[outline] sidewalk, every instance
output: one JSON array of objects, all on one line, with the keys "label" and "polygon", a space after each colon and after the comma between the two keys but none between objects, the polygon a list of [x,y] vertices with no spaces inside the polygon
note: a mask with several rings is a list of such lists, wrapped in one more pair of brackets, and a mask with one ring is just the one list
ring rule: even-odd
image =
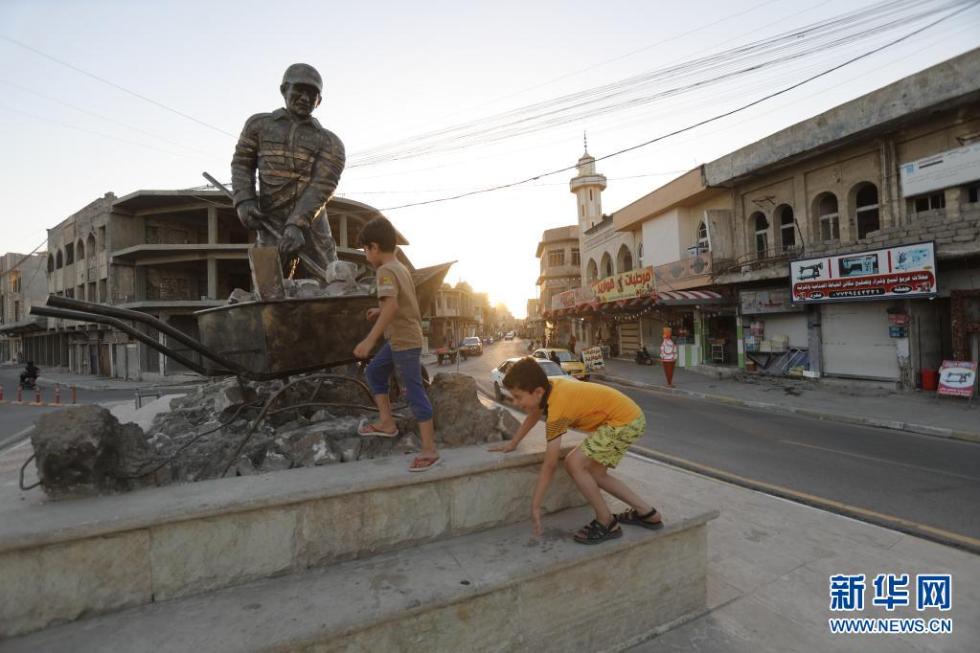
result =
[{"label": "sidewalk", "polygon": [[[881,652],[970,651],[980,639],[980,556],[696,474],[630,454],[615,470],[642,494],[650,498],[669,521],[672,506],[696,504],[699,509],[719,509],[721,516],[708,524],[707,613],[631,649],[629,653],[648,653],[702,651],[737,653],[844,651]],[[828,618],[953,618],[952,634],[863,635],[830,633]],[[865,610],[858,612],[830,612],[829,576],[839,574],[866,574]],[[915,610],[915,574],[952,574],[952,609],[943,613],[935,609]],[[873,604],[875,576],[880,573],[910,574],[912,605],[889,612]]]},{"label": "sidewalk", "polygon": [[[63,389],[73,386],[80,390],[96,391],[103,390],[134,390],[142,388],[162,388],[170,386],[183,386],[196,384],[204,381],[205,377],[195,374],[180,374],[139,381],[79,374],[57,371],[53,368],[42,368],[37,383],[40,388],[47,389],[59,384]],[[14,365],[4,364],[2,368],[11,368],[22,369],[23,365]]]},{"label": "sidewalk", "polygon": [[594,379],[666,393],[684,395],[721,403],[784,412],[829,421],[891,429],[976,442],[980,442],[980,404],[922,393],[882,393],[842,387],[827,386],[815,381],[742,375],[738,378],[713,378],[681,368],[674,369],[674,388],[667,388],[660,365],[644,366],[621,360],[607,360],[605,372],[592,373]]}]

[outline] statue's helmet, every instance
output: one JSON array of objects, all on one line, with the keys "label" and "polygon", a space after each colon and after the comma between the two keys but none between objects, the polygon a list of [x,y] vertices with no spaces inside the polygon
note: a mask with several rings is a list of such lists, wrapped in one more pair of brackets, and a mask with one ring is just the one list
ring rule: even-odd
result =
[{"label": "statue's helmet", "polygon": [[317,70],[308,64],[301,63],[297,63],[289,66],[284,73],[282,81],[282,87],[288,84],[304,84],[315,87],[319,93],[322,93],[322,79]]}]

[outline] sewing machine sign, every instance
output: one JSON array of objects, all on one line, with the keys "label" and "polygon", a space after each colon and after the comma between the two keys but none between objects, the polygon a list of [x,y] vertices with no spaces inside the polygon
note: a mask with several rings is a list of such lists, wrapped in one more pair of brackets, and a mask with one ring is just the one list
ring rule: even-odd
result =
[{"label": "sewing machine sign", "polygon": [[939,375],[938,394],[943,395],[972,398],[975,392],[978,366],[977,362],[944,360],[940,368]]},{"label": "sewing machine sign", "polygon": [[821,258],[790,261],[792,303],[818,303],[845,301],[929,297],[936,297],[937,285],[934,243],[926,242]]}]

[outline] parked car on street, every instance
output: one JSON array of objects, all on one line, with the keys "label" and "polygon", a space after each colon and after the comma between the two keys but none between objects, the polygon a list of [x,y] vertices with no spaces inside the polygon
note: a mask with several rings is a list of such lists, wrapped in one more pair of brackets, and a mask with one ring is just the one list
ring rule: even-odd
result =
[{"label": "parked car on street", "polygon": [[[495,399],[500,403],[505,398],[512,398],[511,394],[503,385],[503,379],[507,372],[513,364],[521,359],[521,357],[516,357],[505,360],[502,364],[490,371],[490,378],[493,383]],[[566,378],[568,375],[563,371],[559,365],[550,360],[536,359],[536,361],[549,378],[559,377]]]},{"label": "parked car on street", "polygon": [[535,350],[532,354],[533,358],[555,361],[557,358],[557,362],[566,373],[580,380],[588,380],[589,376],[584,364],[579,357],[576,356],[566,349],[556,348],[540,348]]},{"label": "parked car on street", "polygon": [[483,354],[483,345],[480,338],[475,336],[473,336],[464,338],[459,348],[468,356],[478,356]]},{"label": "parked car on street", "polygon": [[504,334],[504,340],[513,340],[515,336],[515,335],[514,331],[510,331]]}]

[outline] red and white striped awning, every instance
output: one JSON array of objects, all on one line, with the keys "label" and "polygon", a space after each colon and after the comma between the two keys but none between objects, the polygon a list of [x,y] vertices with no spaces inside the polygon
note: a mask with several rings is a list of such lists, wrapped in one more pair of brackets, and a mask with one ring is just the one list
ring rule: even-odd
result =
[{"label": "red and white striped awning", "polygon": [[656,294],[657,296],[657,303],[663,305],[685,305],[718,304],[725,303],[725,298],[720,294],[714,291],[706,290],[688,290],[662,291],[658,290]]}]

